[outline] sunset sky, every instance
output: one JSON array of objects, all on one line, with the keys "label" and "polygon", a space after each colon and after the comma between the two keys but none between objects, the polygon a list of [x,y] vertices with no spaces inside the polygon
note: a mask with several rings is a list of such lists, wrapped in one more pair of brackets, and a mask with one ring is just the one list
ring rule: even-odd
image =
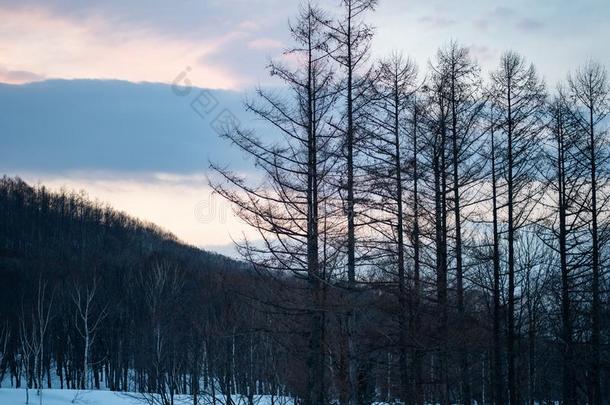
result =
[{"label": "sunset sky", "polygon": [[[264,67],[270,58],[282,58],[282,50],[290,43],[286,25],[297,10],[299,2],[282,0],[133,0],[82,1],[74,0],[0,0],[0,82],[19,86],[0,86],[0,100],[14,107],[0,111],[0,135],[8,146],[0,150],[0,171],[8,175],[18,175],[31,182],[86,190],[91,196],[167,228],[189,243],[228,253],[232,237],[239,237],[244,229],[220,201],[212,201],[205,181],[206,159],[222,156],[239,164],[241,158],[214,136],[209,124],[197,118],[188,101],[165,88],[124,85],[101,89],[94,81],[78,85],[62,81],[36,85],[31,83],[57,79],[117,79],[125,81],[170,84],[184,71],[194,87],[230,90],[221,96],[224,106],[242,118],[240,99],[258,85],[274,85]],[[610,9],[606,0],[461,0],[382,0],[369,21],[377,29],[372,51],[377,58],[398,49],[415,58],[422,68],[440,46],[453,39],[469,47],[486,74],[494,68],[502,51],[514,49],[533,61],[551,89],[570,70],[591,57],[610,67]],[[198,155],[196,131],[205,132],[204,153]],[[113,153],[117,142],[125,143],[125,156]],[[338,0],[318,2],[332,11]],[[200,214],[212,205],[213,215]],[[164,120],[152,125],[149,116]],[[126,119],[126,112],[141,111]]]}]

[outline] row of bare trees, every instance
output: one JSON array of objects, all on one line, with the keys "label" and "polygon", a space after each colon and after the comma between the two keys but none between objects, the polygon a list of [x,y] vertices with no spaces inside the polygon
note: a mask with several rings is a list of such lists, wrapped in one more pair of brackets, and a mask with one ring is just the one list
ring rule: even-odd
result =
[{"label": "row of bare trees", "polygon": [[[410,403],[519,403],[561,399],[564,404],[602,404],[609,394],[602,388],[609,385],[607,252],[609,148],[607,136],[610,88],[605,68],[590,60],[555,88],[549,90],[533,65],[513,51],[504,53],[496,70],[485,75],[466,47],[454,42],[443,46],[421,74],[414,61],[397,53],[382,62],[368,60],[373,30],[364,19],[377,6],[374,0],[342,0],[340,16],[332,17],[319,8],[306,3],[290,28],[295,45],[287,50],[296,64],[270,63],[270,73],[284,82],[290,94],[258,90],[258,100],[247,102],[247,108],[268,125],[269,131],[256,133],[245,128],[226,128],[225,137],[251,157],[263,176],[250,178],[213,163],[213,188],[234,205],[236,214],[259,232],[259,240],[244,241],[238,246],[245,259],[268,278],[305,280],[307,299],[286,296],[274,306],[285,313],[300,312],[309,319],[307,352],[308,382],[303,398],[310,405],[336,400],[344,404],[365,403],[387,391],[387,399]],[[375,395],[367,394],[367,367],[390,357],[386,387],[374,386]],[[376,306],[384,315],[372,320]]]}]

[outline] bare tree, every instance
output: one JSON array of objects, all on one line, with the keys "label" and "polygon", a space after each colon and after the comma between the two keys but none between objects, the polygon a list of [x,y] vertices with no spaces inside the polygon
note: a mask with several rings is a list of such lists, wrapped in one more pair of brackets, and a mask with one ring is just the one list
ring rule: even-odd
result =
[{"label": "bare tree", "polygon": [[4,380],[5,371],[7,367],[5,364],[7,356],[9,353],[7,349],[9,342],[11,338],[11,330],[8,322],[5,322],[0,328],[0,345],[1,349],[0,356],[0,382]]},{"label": "bare tree", "polygon": [[575,308],[573,295],[580,278],[578,274],[584,259],[589,254],[580,246],[586,246],[586,214],[587,208],[586,191],[587,166],[581,156],[585,140],[578,137],[578,122],[575,118],[570,100],[566,96],[563,88],[559,87],[558,94],[548,106],[549,117],[546,158],[549,164],[547,168],[541,167],[541,171],[545,177],[548,185],[547,207],[550,212],[543,225],[550,231],[539,235],[546,244],[549,250],[555,253],[559,259],[558,264],[561,280],[561,338],[563,346],[562,355],[562,397],[565,404],[577,404],[577,395],[575,382],[576,374],[574,331]]},{"label": "bare tree", "polygon": [[490,163],[492,213],[492,242],[493,246],[492,257],[493,274],[492,289],[493,310],[492,315],[492,333],[493,337],[492,348],[492,397],[496,405],[502,405],[504,402],[504,397],[502,365],[501,324],[502,323],[501,302],[501,279],[500,242],[498,194],[498,174],[497,163],[498,159],[496,151],[496,120],[495,111],[492,105],[489,112],[490,127],[489,129],[490,139],[489,157]]},{"label": "bare tree", "polygon": [[[166,405],[174,405],[175,394],[178,376],[176,372],[180,364],[180,359],[176,354],[176,341],[181,335],[174,329],[177,303],[182,295],[185,281],[180,270],[176,265],[166,261],[161,260],[153,262],[151,268],[138,274],[137,285],[144,293],[143,300],[147,310],[148,322],[150,329],[149,343],[150,361],[152,368],[146,390],[142,395],[143,399],[149,403],[160,403]],[[93,300],[95,292],[92,287],[87,295]]]},{"label": "bare tree", "polygon": [[21,356],[21,370],[24,372],[25,384],[26,404],[29,404],[29,391],[32,378],[32,358],[35,353],[35,334],[29,330],[29,325],[27,324],[25,311],[22,310],[22,315],[20,321],[20,335],[19,333]]},{"label": "bare tree", "polygon": [[83,339],[84,343],[83,352],[83,373],[81,381],[81,388],[86,389],[90,387],[88,380],[90,359],[90,351],[95,341],[97,330],[100,324],[107,315],[106,306],[96,310],[94,301],[96,297],[97,289],[97,280],[94,275],[90,285],[83,286],[76,283],[74,285],[74,289],[72,293],[72,300],[76,308],[76,314],[75,327]]},{"label": "bare tree", "polygon": [[[411,289],[411,301],[409,317],[412,333],[412,341],[417,341],[416,337],[419,331],[420,320],[420,307],[422,295],[421,270],[422,266],[421,253],[420,220],[420,201],[419,182],[420,178],[419,163],[419,157],[420,145],[418,141],[421,129],[420,128],[421,102],[417,99],[419,92],[415,92],[412,97],[411,108],[412,111],[410,123],[411,127],[411,140],[412,150],[409,163],[412,180],[412,207],[411,215],[412,231],[410,235],[412,250],[413,271]],[[418,405],[423,403],[422,377],[423,377],[421,345],[414,344],[412,352],[413,361],[414,383],[413,403]]]},{"label": "bare tree", "polygon": [[369,119],[372,125],[373,136],[368,141],[369,148],[367,152],[372,162],[369,166],[372,184],[371,188],[379,199],[373,212],[364,215],[370,218],[368,221],[383,238],[375,241],[376,249],[381,250],[379,257],[382,266],[395,263],[397,268],[399,337],[399,369],[401,381],[401,399],[406,403],[412,396],[409,389],[408,366],[407,356],[409,328],[407,315],[408,307],[406,261],[405,253],[406,249],[405,237],[406,227],[404,200],[407,187],[405,175],[408,168],[406,163],[407,148],[411,146],[407,135],[410,129],[408,117],[410,101],[417,89],[417,68],[413,60],[395,54],[381,64],[377,76],[375,101]]},{"label": "bare tree", "polygon": [[499,115],[498,128],[504,136],[502,147],[505,154],[503,160],[506,186],[507,232],[508,309],[507,342],[509,404],[514,405],[518,400],[518,389],[516,361],[516,344],[517,338],[515,322],[515,232],[532,219],[531,213],[541,197],[540,183],[535,177],[535,162],[541,157],[540,138],[542,129],[545,98],[544,84],[540,80],[533,65],[528,65],[521,56],[513,52],[506,52],[501,59],[500,68],[492,74],[492,91],[491,96],[494,107]]},{"label": "bare tree", "polygon": [[[357,246],[357,222],[356,201],[363,197],[356,196],[357,154],[360,142],[364,136],[362,117],[365,115],[366,95],[370,91],[371,82],[370,77],[371,67],[367,65],[371,40],[373,35],[373,28],[361,20],[363,16],[377,6],[377,0],[340,0],[342,14],[337,20],[326,23],[327,33],[327,40],[324,44],[326,52],[338,65],[344,76],[341,91],[341,97],[344,101],[344,110],[340,122],[334,126],[341,132],[343,140],[342,154],[345,160],[345,179],[340,186],[346,193],[343,197],[347,219],[347,288],[352,291],[356,288]],[[347,391],[342,393],[341,401],[345,403],[356,404],[358,385],[357,376],[357,358],[354,339],[356,316],[352,302],[347,302],[348,310],[346,316],[346,326],[348,353]]]},{"label": "bare tree", "polygon": [[602,404],[601,379],[601,310],[600,287],[601,272],[600,267],[600,232],[598,226],[601,207],[599,201],[598,193],[605,184],[606,175],[603,164],[607,163],[608,157],[604,150],[606,143],[606,132],[601,128],[609,111],[608,97],[610,90],[606,69],[597,62],[590,61],[567,78],[571,95],[576,104],[575,112],[581,126],[581,131],[587,135],[588,142],[585,157],[588,162],[590,174],[590,205],[591,227],[591,292],[592,296],[591,309],[591,344],[592,348],[591,363],[591,382],[593,393],[592,404],[597,405]]},{"label": "bare tree", "polygon": [[[444,76],[445,86],[444,94],[447,99],[450,117],[450,130],[451,144],[447,145],[450,150],[449,156],[450,164],[451,189],[453,196],[449,203],[453,205],[454,249],[453,253],[455,265],[456,281],[456,306],[460,322],[466,322],[466,308],[464,294],[463,235],[467,209],[481,200],[477,196],[481,177],[482,161],[478,155],[483,132],[481,121],[485,101],[478,67],[471,57],[468,49],[452,41],[448,46],[439,50],[437,58],[437,66],[434,66],[435,74]],[[461,392],[463,404],[470,404],[472,400],[469,378],[468,350],[462,347],[458,349],[460,356]]]},{"label": "bare tree", "polygon": [[[324,50],[325,40],[322,29],[329,24],[319,9],[306,4],[301,10],[295,24],[290,25],[295,47],[286,51],[302,62],[296,71],[276,62],[270,64],[271,74],[278,77],[288,85],[292,99],[287,99],[263,90],[258,90],[259,103],[249,102],[246,108],[278,131],[265,137],[279,141],[269,143],[242,128],[228,128],[224,136],[253,158],[264,175],[263,183],[252,187],[249,182],[226,169],[211,165],[220,178],[211,184],[218,193],[234,204],[236,214],[257,231],[262,240],[262,246],[256,246],[246,241],[238,246],[241,253],[258,270],[277,276],[281,272],[288,271],[307,282],[305,308],[294,301],[284,304],[284,311],[309,315],[306,404],[325,404],[324,320],[323,285],[325,281],[324,273],[333,256],[332,245],[321,238],[320,227],[324,225],[325,237],[332,241],[332,234],[338,232],[333,222],[336,192],[328,186],[336,165],[336,145],[334,133],[329,123],[337,92],[327,54]],[[321,256],[321,243],[326,247]]]},{"label": "bare tree", "polygon": [[23,307],[20,322],[20,340],[22,352],[26,382],[26,404],[29,400],[29,391],[30,381],[35,380],[40,405],[42,405],[43,389],[42,381],[44,370],[44,352],[46,335],[52,311],[55,290],[53,289],[50,295],[47,291],[47,282],[42,280],[42,277],[39,277],[36,296],[29,315],[28,315]]},{"label": "bare tree", "polygon": [[449,232],[448,213],[449,176],[450,142],[450,106],[448,94],[449,77],[431,61],[428,66],[431,72],[430,77],[423,89],[423,93],[426,97],[424,115],[425,129],[422,141],[422,153],[428,175],[423,178],[426,188],[429,206],[425,207],[430,217],[429,233],[425,236],[432,242],[430,246],[433,250],[433,261],[435,294],[433,301],[437,308],[439,316],[436,324],[435,338],[436,342],[435,346],[436,358],[430,372],[434,373],[435,388],[441,404],[449,404],[450,389],[448,369],[448,349],[447,345],[449,306],[448,295],[448,238]]}]

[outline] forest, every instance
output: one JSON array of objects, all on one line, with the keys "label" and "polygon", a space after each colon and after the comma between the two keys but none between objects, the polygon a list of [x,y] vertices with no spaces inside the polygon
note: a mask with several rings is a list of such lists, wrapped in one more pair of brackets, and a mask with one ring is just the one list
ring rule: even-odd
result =
[{"label": "forest", "polygon": [[547,84],[531,62],[515,51],[505,51],[492,72],[484,72],[467,46],[450,40],[424,65],[399,52],[375,61],[371,50],[375,29],[367,22],[377,6],[377,0],[342,0],[338,11],[303,3],[288,25],[293,42],[282,57],[269,62],[269,74],[283,83],[282,91],[260,87],[244,107],[269,129],[261,131],[226,122],[220,136],[252,159],[256,172],[231,171],[230,161],[210,163],[210,186],[233,206],[235,215],[258,232],[258,239],[236,241],[241,262],[185,245],[159,227],[138,221],[76,193],[54,193],[5,176],[0,186],[0,380],[4,387],[102,389],[137,392],[149,403],[174,404],[176,395],[187,394],[192,404],[256,404],[264,394],[273,404],[288,401],[309,405],[393,403],[408,404],[607,404],[610,399],[609,216],[610,190],[610,85],[606,68],[594,60],[584,60],[559,83]]}]

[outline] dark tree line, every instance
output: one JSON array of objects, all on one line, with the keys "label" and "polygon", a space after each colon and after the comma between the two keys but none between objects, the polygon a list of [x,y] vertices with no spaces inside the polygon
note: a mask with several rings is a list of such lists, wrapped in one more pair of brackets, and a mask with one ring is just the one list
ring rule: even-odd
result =
[{"label": "dark tree line", "polygon": [[268,131],[252,132],[245,128],[226,128],[224,136],[253,159],[262,174],[257,182],[216,164],[212,186],[236,207],[235,213],[258,231],[263,242],[244,241],[239,245],[246,260],[260,274],[279,282],[298,279],[308,284],[307,295],[293,293],[291,284],[279,303],[265,303],[280,313],[302,315],[309,342],[302,347],[309,372],[302,398],[307,404],[397,401],[408,403],[515,404],[559,400],[567,404],[585,403],[602,404],[609,399],[610,374],[608,308],[608,121],[610,84],[604,67],[590,60],[554,88],[548,88],[532,64],[516,52],[504,52],[495,71],[484,73],[467,48],[453,41],[440,49],[424,70],[399,52],[382,61],[371,61],[369,50],[374,31],[366,22],[367,13],[374,11],[376,1],[342,0],[337,18],[310,4],[302,7],[292,30],[296,65],[270,65],[270,72],[285,83],[290,92],[269,95],[264,92],[246,106],[270,126]]}]

